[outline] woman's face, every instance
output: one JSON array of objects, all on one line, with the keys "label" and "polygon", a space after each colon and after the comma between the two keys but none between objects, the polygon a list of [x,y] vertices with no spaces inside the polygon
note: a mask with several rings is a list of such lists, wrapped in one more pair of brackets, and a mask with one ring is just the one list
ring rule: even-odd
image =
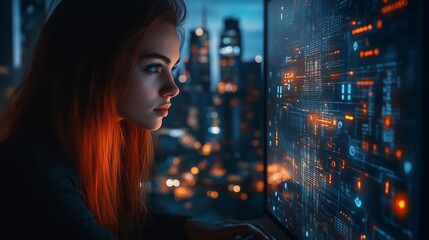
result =
[{"label": "woman's face", "polygon": [[179,94],[179,90],[173,79],[172,72],[179,60],[180,55],[179,48],[179,38],[174,25],[167,22],[157,22],[149,27],[144,34],[141,40],[140,46],[139,59],[136,65],[132,69],[126,80],[130,82],[119,100],[118,109],[121,118],[135,123],[149,130],[155,130],[161,127],[162,123],[162,119],[168,115],[168,110],[171,105],[171,99]]}]

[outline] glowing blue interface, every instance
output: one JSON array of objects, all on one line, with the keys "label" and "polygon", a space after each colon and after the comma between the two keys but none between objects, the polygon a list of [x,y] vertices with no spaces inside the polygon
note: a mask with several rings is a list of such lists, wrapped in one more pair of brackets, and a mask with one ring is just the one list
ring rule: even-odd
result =
[{"label": "glowing blue interface", "polygon": [[421,84],[417,69],[420,41],[418,5],[415,1],[407,0],[274,0],[266,2],[266,113],[267,209],[271,215],[298,239],[414,239],[418,238],[419,188],[420,141],[421,111]]}]

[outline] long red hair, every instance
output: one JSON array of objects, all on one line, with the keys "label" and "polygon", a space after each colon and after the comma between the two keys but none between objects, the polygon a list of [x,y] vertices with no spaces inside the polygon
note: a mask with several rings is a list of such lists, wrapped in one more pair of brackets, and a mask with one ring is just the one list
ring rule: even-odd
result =
[{"label": "long red hair", "polygon": [[139,238],[147,210],[144,206],[146,191],[145,183],[148,177],[153,163],[154,149],[150,131],[125,120],[119,121],[116,104],[121,90],[126,88],[127,82],[119,77],[129,72],[137,61],[140,40],[148,26],[156,20],[170,22],[180,27],[186,15],[186,9],[182,0],[88,0],[63,0],[52,13],[42,30],[27,72],[21,83],[16,89],[0,119],[0,141],[16,133],[24,131],[38,132],[49,135],[59,142],[77,170],[83,191],[86,195],[86,204],[101,225],[120,238],[129,239]]}]

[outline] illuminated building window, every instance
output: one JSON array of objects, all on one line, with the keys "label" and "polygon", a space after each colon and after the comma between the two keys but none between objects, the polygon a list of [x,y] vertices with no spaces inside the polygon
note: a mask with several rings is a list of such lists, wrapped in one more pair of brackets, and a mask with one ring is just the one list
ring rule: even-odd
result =
[{"label": "illuminated building window", "polygon": [[239,46],[235,46],[234,45],[233,50],[234,55],[240,55],[241,51],[241,50]]},{"label": "illuminated building window", "polygon": [[195,30],[195,34],[198,36],[202,36],[204,32],[202,28],[198,28]]},{"label": "illuminated building window", "polygon": [[206,56],[200,56],[199,58],[199,62],[202,63],[207,63],[208,61],[208,57]]}]

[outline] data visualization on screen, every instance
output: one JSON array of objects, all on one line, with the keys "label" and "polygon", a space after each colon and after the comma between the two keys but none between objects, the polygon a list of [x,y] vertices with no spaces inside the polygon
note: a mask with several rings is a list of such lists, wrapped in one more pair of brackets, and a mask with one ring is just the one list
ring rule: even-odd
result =
[{"label": "data visualization on screen", "polygon": [[266,210],[293,235],[300,239],[416,239],[419,229],[418,223],[420,187],[421,118],[422,97],[420,71],[416,69],[420,64],[418,59],[421,43],[421,18],[416,0],[273,0],[266,3],[266,135],[267,190]]}]

